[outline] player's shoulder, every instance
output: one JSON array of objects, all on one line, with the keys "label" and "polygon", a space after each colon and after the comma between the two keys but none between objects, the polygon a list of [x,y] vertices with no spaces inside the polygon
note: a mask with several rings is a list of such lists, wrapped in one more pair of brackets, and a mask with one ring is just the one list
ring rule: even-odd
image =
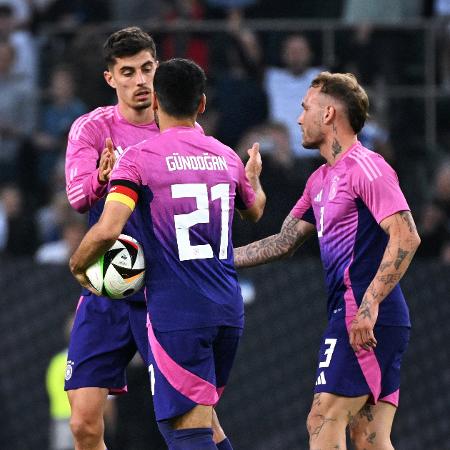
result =
[{"label": "player's shoulder", "polygon": [[229,161],[233,161],[234,165],[243,164],[241,157],[236,153],[236,151],[216,138],[212,136],[205,136],[205,141],[209,143],[214,150],[217,155],[223,157]]},{"label": "player's shoulder", "polygon": [[392,168],[382,156],[378,153],[368,149],[360,144],[359,144],[349,151],[349,153],[345,159],[347,173],[357,177],[361,177],[370,181],[371,182],[384,176],[385,174],[394,172]]},{"label": "player's shoulder", "polygon": [[98,125],[102,122],[109,122],[114,116],[114,106],[103,106],[95,109],[82,115],[75,120],[72,124],[69,137],[72,139],[78,139],[84,131],[88,129],[90,130]]},{"label": "player's shoulder", "polygon": [[307,187],[311,187],[314,183],[319,182],[320,184],[325,177],[327,173],[328,167],[326,163],[322,163],[316,170],[314,170],[307,180],[306,185]]}]

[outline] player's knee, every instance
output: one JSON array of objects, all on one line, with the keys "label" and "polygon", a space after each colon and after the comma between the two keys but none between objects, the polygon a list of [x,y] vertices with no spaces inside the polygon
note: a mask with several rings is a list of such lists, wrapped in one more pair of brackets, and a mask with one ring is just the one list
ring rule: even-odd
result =
[{"label": "player's knee", "polygon": [[356,450],[363,449],[365,448],[364,445],[367,445],[366,439],[367,431],[359,427],[350,427],[349,429],[349,433],[350,439],[353,445]]},{"label": "player's knee", "polygon": [[365,427],[350,427],[349,432],[350,438],[352,443],[355,450],[363,450],[369,448],[375,448],[378,450],[395,450],[390,440],[390,436],[386,435],[383,433],[378,433],[375,431]]},{"label": "player's knee", "polygon": [[102,423],[97,420],[90,419],[86,417],[79,415],[73,415],[70,421],[70,427],[73,435],[76,441],[85,443],[94,442],[98,441],[102,436],[103,428]]},{"label": "player's knee", "polygon": [[345,419],[336,408],[319,408],[313,407],[308,415],[306,424],[310,439],[314,439],[320,433],[328,432],[329,429],[345,431],[346,423]]},{"label": "player's knee", "polygon": [[306,425],[307,429],[310,439],[314,437],[316,434],[318,429],[319,429],[323,428],[324,424],[324,415],[315,410],[311,410],[307,418]]}]

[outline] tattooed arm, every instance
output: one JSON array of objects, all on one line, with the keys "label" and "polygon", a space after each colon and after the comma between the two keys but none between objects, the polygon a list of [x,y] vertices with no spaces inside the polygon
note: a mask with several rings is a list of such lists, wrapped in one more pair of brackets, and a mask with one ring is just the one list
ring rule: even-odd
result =
[{"label": "tattooed arm", "polygon": [[365,292],[356,316],[352,323],[350,330],[350,343],[355,351],[362,348],[368,350],[376,346],[376,340],[373,331],[378,315],[379,304],[382,302],[404,275],[420,243],[420,238],[417,232],[411,213],[407,211],[401,211],[383,220],[380,225],[389,236],[389,240],[377,273]]},{"label": "tattooed arm", "polygon": [[283,224],[279,233],[258,241],[252,243],[245,246],[234,249],[234,262],[236,267],[251,267],[287,257],[292,255],[300,245],[301,245],[314,233],[315,227],[310,223],[292,216],[288,215]]}]

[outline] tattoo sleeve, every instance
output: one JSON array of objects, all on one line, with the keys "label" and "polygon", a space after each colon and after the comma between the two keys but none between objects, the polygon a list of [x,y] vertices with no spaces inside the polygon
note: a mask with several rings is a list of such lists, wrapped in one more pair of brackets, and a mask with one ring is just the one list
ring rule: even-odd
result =
[{"label": "tattoo sleeve", "polygon": [[[301,220],[289,215],[285,220],[279,233],[249,244],[245,246],[234,249],[234,262],[236,267],[249,267],[263,264],[292,255],[295,251],[311,234],[314,228],[313,225],[307,224]],[[304,226],[298,223],[303,222]]]},{"label": "tattoo sleeve", "polygon": [[363,317],[370,316],[370,305],[374,302],[380,302],[384,300],[406,272],[420,242],[413,219],[409,211],[403,211],[393,215],[381,223],[382,228],[389,236],[389,240],[379,267],[377,273],[366,291],[361,303],[358,315]]}]

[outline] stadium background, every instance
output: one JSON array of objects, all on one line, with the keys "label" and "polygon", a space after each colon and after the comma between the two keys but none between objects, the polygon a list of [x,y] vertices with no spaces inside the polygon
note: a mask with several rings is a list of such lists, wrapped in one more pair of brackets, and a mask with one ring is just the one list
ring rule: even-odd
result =
[{"label": "stadium background", "polygon": [[[0,450],[48,450],[49,405],[45,389],[45,372],[51,356],[65,347],[64,323],[75,308],[80,290],[67,271],[66,256],[84,228],[84,220],[68,212],[62,173],[65,134],[59,135],[42,120],[54,100],[49,81],[60,64],[70,68],[77,98],[88,110],[114,101],[102,78],[101,44],[110,32],[135,23],[154,35],[161,60],[175,55],[193,57],[207,69],[209,110],[201,125],[239,151],[257,132],[274,139],[274,127],[267,102],[261,101],[264,74],[271,67],[282,67],[281,49],[286,36],[301,32],[312,49],[311,67],[356,71],[369,93],[373,104],[372,117],[379,134],[370,141],[396,168],[424,242],[402,284],[409,302],[414,328],[404,365],[401,404],[392,435],[397,450],[443,450],[450,447],[450,361],[448,320],[450,316],[450,170],[450,91],[449,2],[442,0],[380,0],[375,11],[368,1],[335,0],[277,1],[260,0],[142,1],[35,1],[27,16],[18,6],[28,3],[21,0],[0,0],[0,17],[10,14],[1,7],[10,3],[16,19],[13,32],[0,19],[0,46],[18,31],[26,31],[36,62],[33,71],[20,74],[37,114],[29,131],[21,124],[13,166],[2,156],[8,137],[3,128],[9,110],[2,103],[9,88],[1,68],[4,55],[0,50],[0,250],[2,255],[0,334]],[[317,245],[313,242],[291,260],[240,272],[247,296],[245,334],[232,377],[219,409],[224,427],[238,450],[286,450],[307,448],[305,421],[310,404],[318,346],[325,319],[325,292]],[[316,161],[291,155],[285,163],[272,145],[265,150],[263,182],[269,198],[265,217],[256,227],[235,223],[235,243],[244,243],[276,231],[303,188],[304,178]],[[130,401],[117,401],[117,429],[110,432],[110,450],[156,449],[146,435],[138,436],[149,421],[138,404],[147,393],[145,367],[130,368]],[[248,31],[257,37],[263,57],[251,59],[240,39]],[[55,133],[52,150],[43,152],[41,135]],[[70,238],[65,231],[71,227],[79,232]]]}]

